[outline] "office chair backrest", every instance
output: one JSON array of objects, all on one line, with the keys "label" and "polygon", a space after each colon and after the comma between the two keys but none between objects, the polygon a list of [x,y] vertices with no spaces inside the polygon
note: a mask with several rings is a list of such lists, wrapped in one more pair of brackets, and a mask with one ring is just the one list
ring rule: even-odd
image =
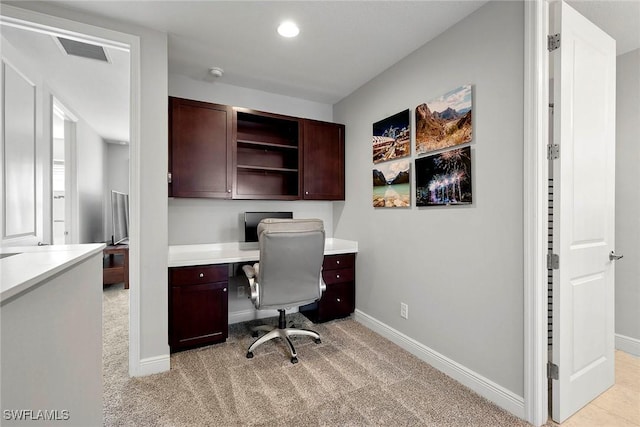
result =
[{"label": "office chair backrest", "polygon": [[322,221],[318,219],[273,219],[264,219],[259,223],[257,231],[259,240],[260,258],[257,281],[259,285],[259,297],[260,308],[284,308],[293,307],[310,303],[319,299],[321,295],[320,285],[322,264],[324,256],[325,235]]}]

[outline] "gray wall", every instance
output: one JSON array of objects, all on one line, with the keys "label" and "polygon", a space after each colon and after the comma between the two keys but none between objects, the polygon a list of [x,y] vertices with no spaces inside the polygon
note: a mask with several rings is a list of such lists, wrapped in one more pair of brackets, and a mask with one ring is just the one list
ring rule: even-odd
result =
[{"label": "gray wall", "polygon": [[[358,241],[356,308],[415,340],[520,396],[523,396],[523,171],[523,37],[524,11],[522,2],[496,2],[488,4],[366,84],[334,107],[334,120],[346,124],[346,202],[334,204],[334,236]],[[390,209],[372,207],[372,123],[407,108],[414,114],[415,107],[467,82],[473,84],[473,206]],[[409,320],[400,318],[400,302],[409,303]]]},{"label": "gray wall", "polygon": [[129,145],[123,145],[111,143],[105,143],[107,156],[106,159],[106,175],[104,197],[104,201],[105,235],[107,239],[110,239],[113,232],[112,227],[111,192],[113,190],[128,194],[130,192],[129,187]]},{"label": "gray wall", "polygon": [[104,231],[104,192],[106,177],[106,146],[103,140],[86,122],[78,121],[76,125],[76,135],[77,158],[76,162],[78,213],[78,243],[87,243],[104,242],[106,238]]},{"label": "gray wall", "polygon": [[[640,123],[640,48],[617,58],[616,178],[616,251],[625,255],[622,261],[616,262],[615,330],[617,334],[636,341],[630,347],[623,347],[627,351],[632,351],[640,357],[640,179],[640,141],[638,137],[638,123]],[[620,339],[616,344],[620,348]]]}]

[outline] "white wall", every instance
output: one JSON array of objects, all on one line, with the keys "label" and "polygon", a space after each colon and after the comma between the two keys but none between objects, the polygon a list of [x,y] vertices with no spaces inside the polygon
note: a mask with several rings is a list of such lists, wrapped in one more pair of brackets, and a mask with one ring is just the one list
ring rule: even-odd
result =
[{"label": "white wall", "polygon": [[38,421],[10,421],[5,418],[4,410],[33,410],[35,418],[38,410],[57,410],[59,418],[63,416],[62,411],[68,410],[69,421],[60,421],[61,425],[84,426],[101,425],[103,418],[102,395],[102,286],[86,286],[101,282],[102,272],[102,258],[100,253],[56,275],[15,298],[4,301],[0,309],[0,322],[2,341],[0,360],[2,375],[0,394],[2,398],[2,425],[51,425],[56,423]]},{"label": "white wall", "polygon": [[[334,120],[346,124],[346,201],[334,208],[334,236],[358,241],[356,304],[357,309],[456,363],[514,395],[523,396],[523,178],[523,42],[524,11],[522,2],[493,2],[486,5],[360,88],[334,107]],[[472,206],[389,209],[372,207],[372,123],[410,107],[413,116],[416,106],[468,82],[473,85],[473,202]],[[409,303],[409,320],[400,318],[400,302]]]},{"label": "white wall", "polygon": [[[246,211],[292,211],[295,217],[316,217],[324,220],[327,236],[333,236],[333,203],[321,201],[253,201],[173,198],[169,200],[169,244],[187,244],[237,241],[241,235],[239,216]],[[332,109],[331,105],[245,88],[224,84],[219,81],[213,82],[197,81],[184,76],[169,74],[169,95],[183,98],[253,109],[292,116],[328,121],[332,121]]]},{"label": "white wall", "polygon": [[615,299],[615,313],[616,347],[640,356],[640,177],[640,145],[638,137],[638,123],[640,123],[640,48],[617,57],[616,179],[616,252],[623,254],[625,258],[616,262],[615,269],[616,292]]}]

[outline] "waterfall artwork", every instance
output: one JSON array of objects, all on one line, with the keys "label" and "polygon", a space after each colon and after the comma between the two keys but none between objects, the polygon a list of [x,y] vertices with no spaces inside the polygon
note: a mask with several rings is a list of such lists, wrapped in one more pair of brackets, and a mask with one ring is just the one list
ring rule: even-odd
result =
[{"label": "waterfall artwork", "polygon": [[398,208],[411,206],[410,172],[411,162],[408,160],[400,160],[377,165],[373,170],[373,208],[383,207]]},{"label": "waterfall artwork", "polygon": [[463,147],[416,159],[416,206],[467,205],[472,203],[472,189],[471,174],[472,160],[470,147]]},{"label": "waterfall artwork", "polygon": [[452,90],[437,98],[416,107],[415,112],[415,124],[416,128],[415,143],[417,155],[471,142],[472,138],[472,86],[468,84]]},{"label": "waterfall artwork", "polygon": [[376,163],[395,159],[405,157],[410,155],[410,111],[407,109],[384,119],[373,124],[373,136],[372,140],[373,150],[373,162]]}]

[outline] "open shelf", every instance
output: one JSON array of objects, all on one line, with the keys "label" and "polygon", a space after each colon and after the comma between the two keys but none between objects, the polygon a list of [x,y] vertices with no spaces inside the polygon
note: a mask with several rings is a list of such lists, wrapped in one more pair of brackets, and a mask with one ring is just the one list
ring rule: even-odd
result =
[{"label": "open shelf", "polygon": [[250,110],[236,109],[236,128],[234,150],[235,198],[295,199],[299,197],[300,177],[300,124],[298,119]]}]

